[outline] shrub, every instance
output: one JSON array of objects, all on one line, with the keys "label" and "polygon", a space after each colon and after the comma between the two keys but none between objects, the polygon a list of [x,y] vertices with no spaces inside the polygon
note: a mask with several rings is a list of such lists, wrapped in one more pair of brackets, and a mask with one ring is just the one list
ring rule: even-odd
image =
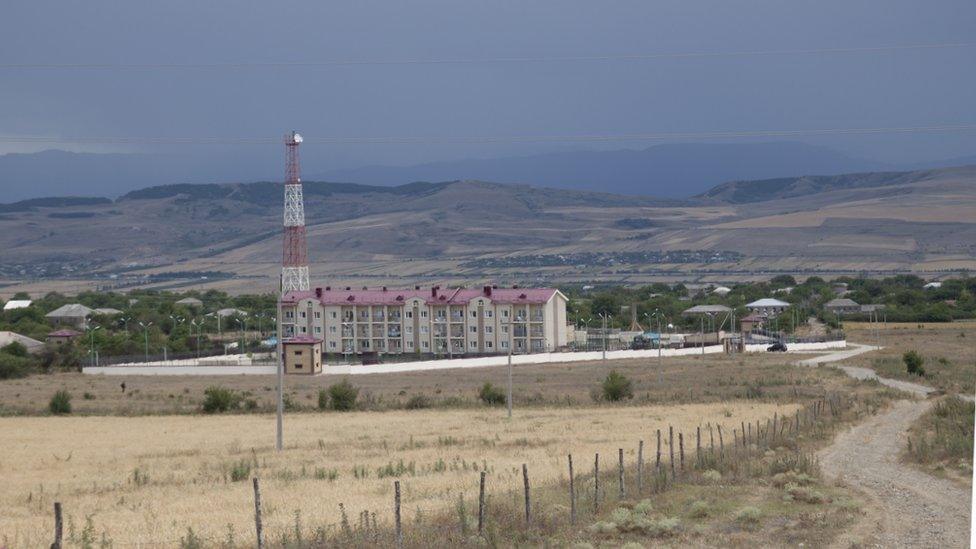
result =
[{"label": "shrub", "polygon": [[252,467],[252,463],[246,459],[242,459],[231,466],[230,471],[230,477],[231,481],[236,482],[247,480],[250,476]]},{"label": "shrub", "polygon": [[908,373],[912,375],[925,376],[925,371],[923,365],[925,360],[914,350],[905,352],[902,358]]},{"label": "shrub", "polygon": [[602,395],[605,400],[613,402],[619,401],[625,398],[633,398],[633,394],[632,381],[613,369],[602,383]]},{"label": "shrub", "polygon": [[8,354],[14,356],[23,358],[28,356],[27,348],[21,343],[17,341],[13,341],[0,349],[0,352]]},{"label": "shrub", "polygon": [[71,403],[72,395],[67,391],[62,389],[56,392],[52,397],[49,403],[49,409],[52,414],[59,415],[63,415],[70,414],[72,410]]},{"label": "shrub", "polygon": [[12,379],[25,377],[29,374],[31,362],[29,359],[6,353],[0,352],[0,379]]},{"label": "shrub", "polygon": [[205,391],[205,396],[202,408],[205,413],[221,413],[238,408],[242,400],[242,396],[235,391],[218,386],[210,386]]},{"label": "shrub", "polygon": [[739,510],[736,514],[735,518],[737,522],[748,524],[756,524],[761,520],[762,512],[757,507],[751,506],[746,506]]},{"label": "shrub", "polygon": [[690,516],[694,518],[703,518],[708,516],[710,512],[710,508],[707,502],[700,500],[696,500],[691,504],[689,512]]},{"label": "shrub", "polygon": [[710,469],[703,472],[702,477],[706,480],[712,482],[717,482],[721,480],[722,476],[720,472],[714,469]]},{"label": "shrub", "polygon": [[330,408],[337,411],[346,411],[351,410],[355,407],[359,392],[359,388],[354,387],[348,380],[344,380],[329,387],[328,391],[330,399]]},{"label": "shrub", "polygon": [[328,407],[328,403],[329,397],[328,392],[324,389],[320,389],[318,392],[318,398],[317,402],[319,410],[326,410]]},{"label": "shrub", "polygon": [[500,388],[496,387],[487,381],[481,388],[479,392],[479,397],[481,401],[490,406],[505,404],[507,400],[507,396]]},{"label": "shrub", "polygon": [[430,398],[423,394],[418,394],[411,397],[405,404],[405,408],[410,410],[430,408],[432,406],[432,402]]}]

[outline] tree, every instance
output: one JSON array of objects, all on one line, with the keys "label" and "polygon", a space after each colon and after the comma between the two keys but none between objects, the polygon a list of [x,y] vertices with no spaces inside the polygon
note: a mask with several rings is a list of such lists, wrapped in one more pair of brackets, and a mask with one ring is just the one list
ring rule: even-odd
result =
[{"label": "tree", "polygon": [[593,297],[590,307],[591,312],[596,315],[614,315],[618,314],[619,308],[619,302],[618,298],[614,293],[604,292]]},{"label": "tree", "polygon": [[338,411],[347,411],[351,410],[355,407],[359,392],[359,389],[353,386],[349,381],[345,380],[333,385],[328,388],[331,409]]},{"label": "tree", "polygon": [[56,392],[52,397],[49,403],[49,410],[52,414],[59,415],[63,415],[70,414],[72,410],[71,403],[72,395],[67,391],[62,389]]},{"label": "tree", "polygon": [[17,341],[13,341],[0,349],[0,353],[1,352],[14,356],[19,357],[27,357],[28,352],[26,347],[21,343]]},{"label": "tree", "polygon": [[506,399],[505,393],[500,389],[494,386],[490,382],[486,382],[479,392],[479,397],[481,401],[488,405],[500,405],[505,403]]},{"label": "tree", "polygon": [[602,383],[602,395],[605,400],[613,402],[619,401],[625,398],[633,398],[633,394],[632,381],[615,370],[612,370]]},{"label": "tree", "polygon": [[911,350],[903,354],[903,361],[909,374],[921,376],[925,376],[925,371],[923,366],[924,360],[915,350]]}]

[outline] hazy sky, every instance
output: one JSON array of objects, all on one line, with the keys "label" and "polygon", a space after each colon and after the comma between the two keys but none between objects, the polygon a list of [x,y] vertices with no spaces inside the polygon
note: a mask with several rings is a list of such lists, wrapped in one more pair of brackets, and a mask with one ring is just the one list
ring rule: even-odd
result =
[{"label": "hazy sky", "polygon": [[[427,137],[605,134],[976,124],[976,47],[943,49],[602,61],[334,66],[309,68],[51,69],[0,69],[0,136],[275,137],[294,127],[311,137]],[[165,2],[32,0],[6,3],[0,22],[0,63],[96,63],[119,64],[277,62],[612,55],[812,49],[976,42],[976,1],[961,0],[680,1],[460,1],[248,2],[169,0]],[[632,142],[605,144],[308,144],[312,170],[588,148],[644,147],[654,143]],[[802,137],[798,139],[883,161],[936,159],[976,153],[976,131],[951,134]],[[72,145],[73,150],[173,150],[175,146]],[[0,142],[0,152],[53,147]],[[232,148],[239,154],[260,146],[245,145]]]}]

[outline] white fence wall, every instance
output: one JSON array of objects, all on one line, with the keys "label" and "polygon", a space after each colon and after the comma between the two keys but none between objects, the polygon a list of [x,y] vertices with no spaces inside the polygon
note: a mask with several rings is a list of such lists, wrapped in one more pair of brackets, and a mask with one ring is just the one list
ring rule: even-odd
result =
[{"label": "white fence wall", "polygon": [[[179,363],[127,365],[82,368],[85,374],[128,375],[235,375],[250,374],[267,375],[275,373],[275,365],[250,365],[250,360],[241,359],[239,363],[232,365],[208,365],[203,359],[198,366],[195,361],[173,361]],[[499,366],[507,364],[507,355],[483,357],[435,360],[366,365],[324,365],[322,373],[333,375],[354,375]],[[603,359],[603,351],[588,351],[586,352],[547,353],[516,355],[511,358],[514,365],[596,361]],[[724,353],[723,345],[712,345],[702,348],[662,349],[659,353],[663,357],[689,356]],[[654,349],[608,351],[605,356],[609,360],[644,358],[657,358],[659,351]],[[813,351],[842,348],[846,347],[846,340],[818,343],[798,343],[789,345],[789,351]],[[768,345],[746,345],[746,352],[765,352]]]}]

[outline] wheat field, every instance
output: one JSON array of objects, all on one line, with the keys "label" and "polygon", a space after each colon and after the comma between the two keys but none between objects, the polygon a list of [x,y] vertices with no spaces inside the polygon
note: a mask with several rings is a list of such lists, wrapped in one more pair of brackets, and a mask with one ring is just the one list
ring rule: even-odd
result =
[{"label": "wheat field", "polygon": [[297,521],[306,529],[338,524],[342,502],[352,522],[362,510],[375,511],[380,524],[392,521],[393,480],[402,480],[405,521],[450,508],[462,493],[472,503],[477,496],[478,470],[488,470],[488,491],[497,497],[521,486],[521,463],[527,463],[533,486],[566,477],[566,453],[578,456],[578,472],[590,470],[596,451],[608,470],[616,466],[617,448],[625,448],[628,463],[635,459],[638,439],[645,440],[645,460],[654,461],[655,429],[666,431],[669,424],[685,434],[686,453],[693,456],[695,426],[720,423],[729,441],[733,426],[773,417],[774,412],[789,414],[798,406],[734,400],[726,403],[665,406],[546,408],[518,410],[510,421],[502,409],[297,414],[285,417],[285,452],[274,452],[274,417],[265,415],[126,417],[9,417],[0,419],[0,509],[0,545],[11,548],[50,545],[53,528],[53,501],[63,503],[68,546],[77,545],[83,536],[110,540],[113,546],[174,546],[191,526],[199,536],[215,543],[231,538],[247,546],[254,541],[252,476],[261,477],[266,533],[293,532]]}]

